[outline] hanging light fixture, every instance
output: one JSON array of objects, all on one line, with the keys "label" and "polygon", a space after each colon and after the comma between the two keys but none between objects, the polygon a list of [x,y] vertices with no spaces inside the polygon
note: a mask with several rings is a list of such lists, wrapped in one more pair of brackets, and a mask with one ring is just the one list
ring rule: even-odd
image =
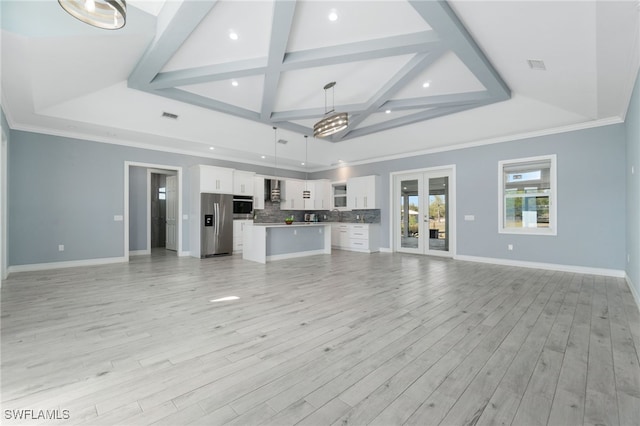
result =
[{"label": "hanging light fixture", "polygon": [[[271,202],[280,202],[281,200],[280,195],[279,181],[276,179],[273,183],[270,196]],[[273,127],[274,133],[274,176],[276,176],[277,166],[277,127]]]},{"label": "hanging light fixture", "polygon": [[81,21],[93,26],[104,29],[121,29],[126,23],[126,0],[58,0],[61,7],[71,15]]},{"label": "hanging light fixture", "polygon": [[[348,125],[348,113],[335,113],[335,108],[334,87],[337,82],[330,82],[324,86],[325,96],[325,114],[324,118],[317,122],[314,126],[314,137],[326,137],[345,129]],[[327,112],[327,90],[332,89],[332,109]]]},{"label": "hanging light fixture", "polygon": [[308,136],[304,134],[305,142],[305,164],[304,162],[305,168],[305,188],[303,192],[303,198],[306,199],[310,199],[311,193],[307,186],[308,184],[308,172],[307,168],[308,168],[307,164],[308,160]]}]

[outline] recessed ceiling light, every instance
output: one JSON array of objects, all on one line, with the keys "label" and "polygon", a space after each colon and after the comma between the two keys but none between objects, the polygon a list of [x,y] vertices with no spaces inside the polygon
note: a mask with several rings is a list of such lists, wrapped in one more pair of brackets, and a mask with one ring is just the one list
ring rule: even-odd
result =
[{"label": "recessed ceiling light", "polygon": [[266,159],[266,156],[264,155],[261,156],[262,159]]},{"label": "recessed ceiling light", "polygon": [[229,38],[232,40],[238,40],[238,35],[235,31],[231,30],[230,30],[229,34]]},{"label": "recessed ceiling light", "polygon": [[422,86],[424,88],[426,88],[430,87],[430,81],[427,81],[423,83]]},{"label": "recessed ceiling light", "polygon": [[386,114],[390,114],[391,112],[390,108],[389,110],[388,108],[385,112]]},{"label": "recessed ceiling light", "polygon": [[332,9],[329,14],[328,17],[329,20],[333,22],[337,21],[338,17],[337,11],[334,9]]},{"label": "recessed ceiling light", "polygon": [[304,166],[305,164],[305,162],[301,162],[301,165]]},{"label": "recessed ceiling light", "polygon": [[237,82],[239,81],[233,80],[231,84],[232,84],[232,86],[236,87],[240,84]]},{"label": "recessed ceiling light", "polygon": [[215,147],[209,147],[209,150],[215,150]]}]

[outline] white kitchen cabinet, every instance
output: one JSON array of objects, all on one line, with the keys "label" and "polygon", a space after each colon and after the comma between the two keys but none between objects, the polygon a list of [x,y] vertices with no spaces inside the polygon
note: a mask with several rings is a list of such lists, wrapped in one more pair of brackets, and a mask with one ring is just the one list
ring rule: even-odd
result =
[{"label": "white kitchen cabinet", "polygon": [[337,249],[370,253],[379,251],[379,244],[380,224],[336,223],[332,223],[332,247]]},{"label": "white kitchen cabinet", "polygon": [[233,194],[233,170],[234,169],[203,165],[199,165],[200,183],[200,193],[216,193]]},{"label": "white kitchen cabinet", "polygon": [[233,195],[242,195],[253,196],[254,184],[254,179],[255,173],[243,171],[233,170]]},{"label": "white kitchen cabinet", "polygon": [[280,210],[305,210],[305,205],[303,197],[304,185],[304,181],[298,180],[290,180],[288,179],[281,182],[281,200]]},{"label": "white kitchen cabinet", "polygon": [[250,220],[233,220],[233,253],[242,252],[243,248],[243,235],[245,227],[248,223],[253,222]]},{"label": "white kitchen cabinet", "polygon": [[253,206],[254,210],[263,210],[265,207],[265,178],[255,176],[254,179],[253,192],[253,196],[254,204]]},{"label": "white kitchen cabinet", "polygon": [[321,180],[316,180],[308,181],[308,186],[311,191],[311,197],[312,198],[305,200],[305,210],[331,210],[331,184],[329,180]]},{"label": "white kitchen cabinet", "polygon": [[367,176],[351,178],[347,179],[347,209],[376,209],[380,208],[380,198],[379,194],[380,186],[380,177],[376,175]]}]

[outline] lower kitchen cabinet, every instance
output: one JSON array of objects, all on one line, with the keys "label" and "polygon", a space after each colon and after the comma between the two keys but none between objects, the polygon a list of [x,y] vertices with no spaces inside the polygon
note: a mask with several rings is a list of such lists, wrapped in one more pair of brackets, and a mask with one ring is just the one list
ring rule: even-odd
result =
[{"label": "lower kitchen cabinet", "polygon": [[243,249],[243,234],[246,223],[253,222],[250,220],[237,220],[237,219],[233,221],[233,253],[241,253]]},{"label": "lower kitchen cabinet", "polygon": [[363,252],[370,253],[379,251],[379,244],[380,224],[336,223],[332,224],[332,247],[338,249]]}]

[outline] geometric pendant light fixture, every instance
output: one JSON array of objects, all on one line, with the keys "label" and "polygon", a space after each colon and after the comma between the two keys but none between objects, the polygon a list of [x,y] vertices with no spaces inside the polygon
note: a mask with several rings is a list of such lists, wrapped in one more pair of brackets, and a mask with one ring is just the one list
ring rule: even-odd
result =
[{"label": "geometric pendant light fixture", "polygon": [[[334,87],[337,82],[330,82],[324,86],[325,96],[325,114],[324,118],[317,122],[314,126],[314,137],[326,137],[343,130],[348,126],[348,113],[335,113]],[[327,90],[332,89],[332,109],[327,112]]]},{"label": "geometric pendant light fixture", "polygon": [[71,15],[81,21],[93,26],[104,29],[121,29],[126,23],[126,0],[58,0],[61,7]]}]

